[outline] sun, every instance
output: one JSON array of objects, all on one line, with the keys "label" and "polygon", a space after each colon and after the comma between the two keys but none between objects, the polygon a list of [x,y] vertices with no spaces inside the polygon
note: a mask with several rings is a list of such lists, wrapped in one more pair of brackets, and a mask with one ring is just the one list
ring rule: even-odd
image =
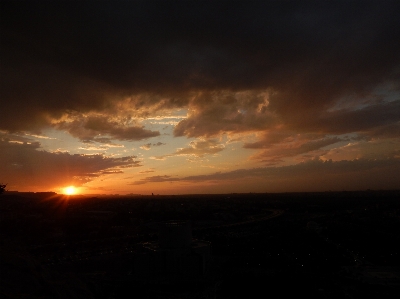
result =
[{"label": "sun", "polygon": [[73,195],[77,193],[77,189],[73,186],[69,186],[63,189],[63,193],[67,195]]}]

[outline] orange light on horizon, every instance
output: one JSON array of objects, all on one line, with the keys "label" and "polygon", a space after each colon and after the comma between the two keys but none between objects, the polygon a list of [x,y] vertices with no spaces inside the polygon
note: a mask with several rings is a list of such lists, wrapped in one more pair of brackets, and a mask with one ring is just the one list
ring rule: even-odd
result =
[{"label": "orange light on horizon", "polygon": [[77,193],[77,188],[76,188],[73,186],[69,186],[63,189],[63,193],[66,195],[73,195]]}]

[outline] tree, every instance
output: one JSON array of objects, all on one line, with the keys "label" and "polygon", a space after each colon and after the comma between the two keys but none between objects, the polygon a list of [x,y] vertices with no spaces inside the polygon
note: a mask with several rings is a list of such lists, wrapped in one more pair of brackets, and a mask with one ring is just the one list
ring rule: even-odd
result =
[{"label": "tree", "polygon": [[0,184],[0,194],[2,194],[4,192],[7,185],[7,184],[2,185],[4,184]]}]

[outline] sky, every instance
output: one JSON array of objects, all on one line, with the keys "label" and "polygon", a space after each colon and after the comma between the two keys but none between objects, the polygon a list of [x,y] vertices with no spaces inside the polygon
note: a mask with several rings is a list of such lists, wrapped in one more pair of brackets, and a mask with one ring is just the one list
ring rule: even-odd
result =
[{"label": "sky", "polygon": [[9,190],[62,192],[63,188],[74,185],[81,194],[162,194],[331,191],[378,189],[398,189],[400,185],[400,1],[113,1],[2,1],[0,5],[1,40],[0,133],[0,180]]}]

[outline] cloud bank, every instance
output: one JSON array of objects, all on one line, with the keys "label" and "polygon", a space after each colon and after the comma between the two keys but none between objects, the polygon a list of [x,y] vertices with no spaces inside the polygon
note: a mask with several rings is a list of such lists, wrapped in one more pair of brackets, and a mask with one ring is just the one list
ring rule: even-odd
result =
[{"label": "cloud bank", "polygon": [[148,177],[131,183],[134,185],[140,185],[154,183],[176,182],[201,184],[206,186],[209,184],[218,184],[222,186],[221,190],[225,192],[246,192],[246,185],[257,183],[257,187],[253,190],[260,192],[277,192],[300,191],[308,192],[333,190],[337,191],[350,190],[383,189],[398,189],[400,163],[399,159],[390,158],[390,159],[375,160],[359,159],[361,160],[324,161],[317,159],[304,162],[289,166],[273,167],[267,167],[248,169],[241,169],[225,172],[217,172],[212,174],[181,177],[162,175]]},{"label": "cloud bank", "polygon": [[[190,107],[189,119],[181,121],[174,131],[177,136],[208,136],[223,132],[235,132],[269,128],[277,116],[284,125],[297,129],[308,129],[322,126],[328,131],[357,131],[367,127],[368,109],[361,113],[351,112],[328,114],[326,110],[342,102],[356,103],[367,97],[372,97],[377,88],[384,86],[398,92],[400,58],[398,54],[400,29],[397,13],[400,7],[398,1],[309,2],[305,3],[275,2],[228,3],[126,2],[77,3],[17,2],[2,1],[2,45],[1,49],[2,67],[1,103],[4,110],[12,112],[0,118],[0,129],[34,131],[48,125],[51,119],[58,119],[67,111],[76,111],[80,113],[105,111],[120,101],[130,99],[130,107],[158,109],[176,107]],[[156,134],[136,127],[124,130],[111,123],[96,128],[110,134],[114,138],[147,138]],[[376,118],[376,124],[383,124],[381,117],[398,118],[387,114],[392,108],[398,112],[399,103],[386,104],[378,103],[369,108],[382,115]],[[75,121],[74,126],[86,127],[89,121]],[[351,128],[346,121],[354,118],[358,120]]]},{"label": "cloud bank", "polygon": [[2,170],[2,180],[7,180],[9,187],[18,186],[26,190],[33,190],[39,186],[44,189],[53,190],[52,188],[70,185],[79,186],[103,175],[110,174],[120,173],[127,168],[141,166],[140,162],[135,160],[136,156],[129,156],[117,158],[109,157],[100,154],[92,155],[69,154],[68,152],[51,152],[40,150],[40,143],[14,142],[2,139],[0,142],[0,163]]}]

